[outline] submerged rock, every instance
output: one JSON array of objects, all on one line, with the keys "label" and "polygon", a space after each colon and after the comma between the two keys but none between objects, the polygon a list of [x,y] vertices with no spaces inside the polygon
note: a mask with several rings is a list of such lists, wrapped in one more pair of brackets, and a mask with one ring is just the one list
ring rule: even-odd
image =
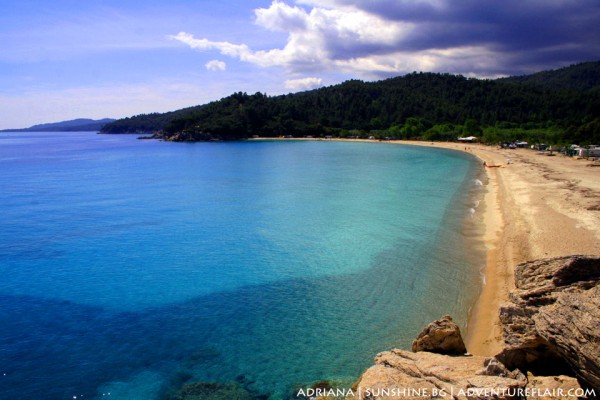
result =
[{"label": "submerged rock", "polygon": [[197,382],[184,385],[178,393],[170,398],[170,400],[253,400],[254,398],[247,390],[236,384],[228,383]]},{"label": "submerged rock", "polygon": [[412,352],[426,351],[440,354],[455,355],[461,355],[466,353],[467,351],[458,326],[454,323],[449,315],[447,315],[429,324],[417,337],[412,344]]}]

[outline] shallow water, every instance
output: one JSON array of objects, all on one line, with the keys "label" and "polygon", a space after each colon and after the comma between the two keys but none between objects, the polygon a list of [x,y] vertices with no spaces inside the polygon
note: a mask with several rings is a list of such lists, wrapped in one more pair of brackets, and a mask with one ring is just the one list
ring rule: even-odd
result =
[{"label": "shallow water", "polygon": [[478,272],[484,256],[468,227],[477,221],[476,201],[482,187],[476,183],[479,163],[470,156],[451,151],[371,143],[269,141],[224,143],[169,143],[86,133],[0,133],[0,201],[3,206],[0,232],[0,398],[70,399],[74,398],[150,399],[159,398],[186,381],[241,381],[246,388],[274,399],[285,398],[294,386],[325,379],[353,382],[377,352],[393,347],[406,347],[426,323],[449,312],[463,325],[480,284]]}]

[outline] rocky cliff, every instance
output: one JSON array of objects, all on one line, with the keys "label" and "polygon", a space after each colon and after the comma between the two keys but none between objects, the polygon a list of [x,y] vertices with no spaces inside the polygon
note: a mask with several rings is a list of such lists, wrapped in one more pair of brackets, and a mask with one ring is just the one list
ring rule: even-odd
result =
[{"label": "rocky cliff", "polygon": [[570,256],[533,261],[521,264],[516,269],[516,289],[510,294],[510,303],[501,306],[500,315],[506,347],[497,357],[508,367],[545,374],[559,372],[574,374],[586,385],[595,388],[600,388],[600,258],[585,256]]}]

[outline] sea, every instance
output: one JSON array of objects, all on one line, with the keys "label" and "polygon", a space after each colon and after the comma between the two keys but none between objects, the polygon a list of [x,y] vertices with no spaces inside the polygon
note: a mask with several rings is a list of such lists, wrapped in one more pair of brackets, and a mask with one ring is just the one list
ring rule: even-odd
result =
[{"label": "sea", "polygon": [[161,400],[174,398],[183,385],[195,382],[213,383],[205,387],[238,387],[255,399],[293,399],[298,390],[325,381],[349,389],[378,352],[394,348],[410,349],[412,340],[431,321],[449,313],[465,331],[469,313],[482,285],[481,272],[485,259],[478,205],[485,189],[480,163],[473,155],[449,150],[373,142],[267,140],[214,143],[176,143],[138,139],[136,135],[105,135],[89,132],[1,133],[0,145],[0,399],[74,400],[85,399]]}]

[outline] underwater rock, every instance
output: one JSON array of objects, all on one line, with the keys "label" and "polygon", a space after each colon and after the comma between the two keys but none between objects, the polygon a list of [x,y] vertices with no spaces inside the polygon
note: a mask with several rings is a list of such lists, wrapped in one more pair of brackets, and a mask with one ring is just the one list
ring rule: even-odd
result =
[{"label": "underwater rock", "polygon": [[237,384],[231,383],[194,382],[183,386],[179,392],[170,398],[170,400],[252,400],[255,398],[247,390]]}]

